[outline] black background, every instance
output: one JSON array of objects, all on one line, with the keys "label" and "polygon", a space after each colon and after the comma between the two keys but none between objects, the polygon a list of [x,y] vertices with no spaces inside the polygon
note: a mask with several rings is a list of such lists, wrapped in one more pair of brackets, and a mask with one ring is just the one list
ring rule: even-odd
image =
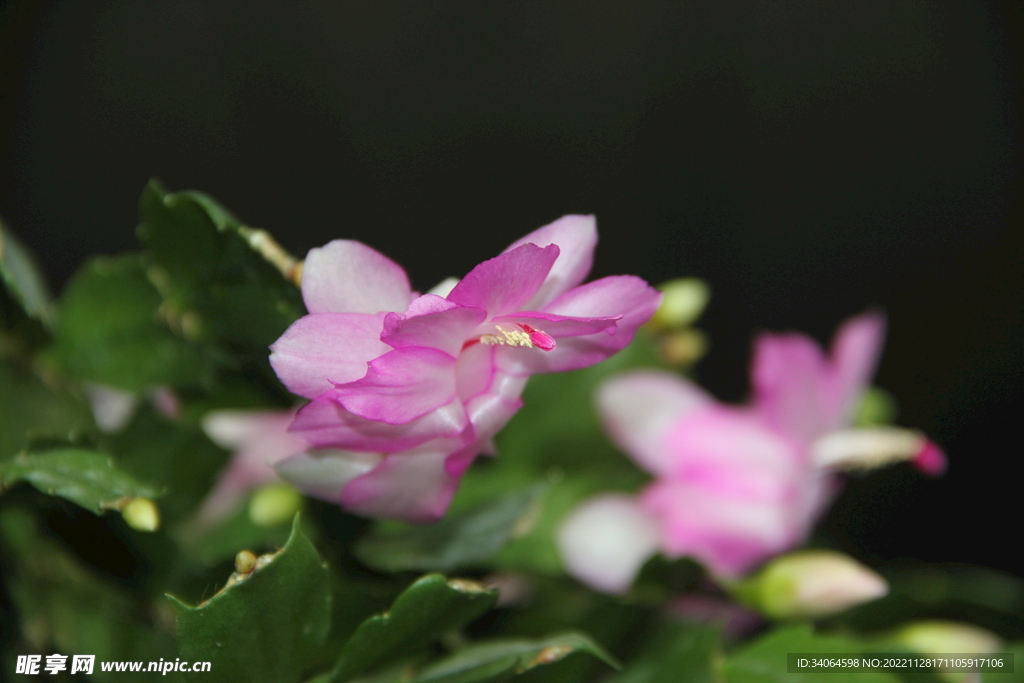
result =
[{"label": "black background", "polygon": [[923,429],[947,448],[952,462],[947,478],[931,482],[902,467],[854,483],[823,527],[849,550],[873,562],[907,557],[988,564],[1024,574],[1024,556],[1019,552],[1024,271],[1022,267],[1021,3],[781,0],[755,3],[611,2],[267,2],[260,0],[122,0],[98,2],[6,2],[0,14],[0,215],[35,250],[57,289],[89,254],[133,250],[136,200],[149,176],[158,176],[170,188],[208,191],[251,225],[267,228],[297,255],[337,237],[362,239],[403,264],[420,290],[465,271],[525,233],[566,213],[596,213],[602,237],[594,274],[636,273],[655,283],[682,274],[707,278],[714,300],[701,325],[711,334],[712,351],[698,369],[701,381],[723,399],[743,399],[750,339],[760,329],[801,329],[824,341],[841,319],[876,304],[890,315],[890,336],[877,382],[900,398],[902,424]]}]

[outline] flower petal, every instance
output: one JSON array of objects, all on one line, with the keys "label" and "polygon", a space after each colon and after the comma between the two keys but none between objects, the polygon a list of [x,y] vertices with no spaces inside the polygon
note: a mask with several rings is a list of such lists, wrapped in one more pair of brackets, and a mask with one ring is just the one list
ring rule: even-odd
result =
[{"label": "flower petal", "polygon": [[200,527],[208,527],[226,518],[239,507],[247,491],[263,483],[275,480],[277,476],[272,468],[268,467],[269,477],[263,480],[255,480],[246,473],[239,473],[230,466],[223,472],[200,506],[195,518]]},{"label": "flower petal", "polygon": [[412,448],[432,439],[459,436],[469,424],[465,409],[460,401],[456,400],[411,421],[398,425],[368,419],[349,412],[337,401],[333,391],[320,396],[299,411],[290,429],[317,448],[338,448],[356,451],[394,452]]},{"label": "flower petal", "polygon": [[497,357],[501,369],[512,374],[530,374],[565,371],[590,366],[607,358],[631,343],[637,329],[654,314],[662,295],[641,279],[633,276],[611,276],[581,286],[567,292],[545,307],[545,313],[560,316],[599,319],[617,318],[614,334],[603,332],[587,335],[561,338],[552,351],[546,353],[524,348],[501,348]]},{"label": "flower petal", "polygon": [[641,508],[635,498],[621,494],[604,494],[589,499],[574,510],[561,524],[557,532],[556,541],[563,564],[568,572],[581,581],[601,591],[618,594],[626,592],[647,559],[657,552],[660,540],[659,522]]},{"label": "flower petal", "polygon": [[511,419],[524,403],[518,398],[508,399],[496,394],[481,394],[467,402],[466,408],[469,418],[475,429],[478,450],[492,455],[496,455],[493,438]]},{"label": "flower petal", "polygon": [[797,496],[800,473],[808,470],[808,455],[800,444],[766,428],[754,412],[720,404],[711,404],[691,412],[686,418],[672,423],[663,443],[672,455],[665,476],[697,486],[718,495],[782,506],[790,504]]},{"label": "flower petal", "polygon": [[202,419],[202,428],[209,438],[221,447],[234,451],[231,459],[219,476],[217,483],[207,496],[196,517],[202,525],[211,524],[230,514],[249,490],[278,478],[273,468],[274,463],[303,451],[308,447],[305,441],[287,431],[294,416],[294,410],[218,410],[207,412]]},{"label": "flower petal", "polygon": [[296,455],[277,464],[276,469],[280,476],[302,490],[305,494],[335,503],[341,503],[344,487],[354,479],[365,474],[381,463],[385,456],[378,453],[359,453],[333,449],[326,449]]},{"label": "flower petal", "polygon": [[798,333],[762,334],[755,340],[751,376],[755,407],[769,425],[787,435],[804,443],[809,443],[829,432],[832,428],[828,413],[830,369],[821,349],[813,339]]},{"label": "flower petal", "polygon": [[448,277],[443,280],[426,292],[426,294],[436,295],[442,297],[446,297],[460,280],[454,277]]},{"label": "flower petal", "polygon": [[537,229],[509,246],[504,252],[508,252],[522,245],[531,243],[542,247],[553,243],[559,247],[560,252],[558,257],[539,290],[523,307],[530,310],[539,309],[559,296],[582,283],[592,267],[594,250],[597,243],[596,219],[591,215],[567,215],[544,227]]},{"label": "flower petal", "polygon": [[559,247],[554,244],[541,248],[533,244],[525,244],[478,265],[459,282],[448,295],[448,300],[460,304],[486,310],[489,316],[501,315],[521,309],[538,291],[559,255]]},{"label": "flower petal", "polygon": [[214,410],[206,413],[202,419],[201,426],[206,435],[220,447],[230,450],[236,450],[246,447],[258,447],[269,454],[268,461],[276,460],[303,449],[306,445],[297,438],[288,434],[288,428],[294,416],[294,410]]},{"label": "flower petal", "polygon": [[374,313],[405,310],[412,298],[409,282],[405,271],[397,264],[379,252],[359,242],[348,240],[334,240],[323,247],[310,250],[304,263],[301,286],[304,300],[310,313]]},{"label": "flower petal", "polygon": [[797,542],[792,529],[792,516],[786,508],[733,497],[725,497],[686,482],[658,480],[640,495],[644,508],[661,520],[663,532],[662,547],[666,554],[676,557],[687,556],[700,560],[714,575],[730,578],[739,577],[765,558],[789,548]]},{"label": "flower petal", "polygon": [[271,347],[270,362],[278,376],[291,392],[311,399],[333,388],[333,383],[351,382],[366,375],[368,361],[390,351],[391,348],[379,340],[385,314],[337,313],[309,314],[292,324]]},{"label": "flower petal", "polygon": [[458,485],[458,479],[447,472],[446,461],[451,457],[458,461],[464,461],[463,447],[456,444],[454,450],[452,440],[438,440],[406,452],[389,454],[374,470],[351,481],[345,488],[340,502],[349,510],[368,517],[401,519],[412,522],[429,522],[438,520],[447,509]]},{"label": "flower petal", "polygon": [[616,376],[606,381],[598,387],[596,397],[597,407],[613,440],[642,467],[656,475],[670,472],[673,453],[667,448],[667,436],[672,425],[684,419],[694,411],[713,403],[713,399],[699,387],[673,373],[665,371],[636,371]]},{"label": "flower petal", "polygon": [[483,322],[487,313],[479,308],[462,306],[435,295],[427,294],[416,299],[405,314],[389,313],[385,319],[381,340],[393,348],[416,346],[434,348],[456,357],[473,329]]},{"label": "flower petal", "polygon": [[939,447],[918,431],[886,425],[870,427],[859,427],[831,432],[814,443],[810,449],[815,467],[851,471],[868,471],[903,461],[909,461],[924,473],[935,476],[943,473],[946,467],[945,455]]},{"label": "flower petal", "polygon": [[831,479],[820,475],[810,467],[804,445],[764,425],[757,412],[716,404],[694,410],[684,419],[673,423],[664,442],[672,456],[668,471],[642,495],[646,508],[662,520],[664,533],[663,548],[674,555],[688,555],[704,562],[714,573],[728,577],[740,575],[767,557],[797,544],[806,534],[815,514],[831,492]]},{"label": "flower petal", "polygon": [[405,424],[451,402],[455,397],[455,358],[441,351],[422,347],[407,347],[393,350],[369,362],[365,378],[337,385],[333,397],[348,411],[362,417],[394,425]]},{"label": "flower petal", "polygon": [[86,383],[84,387],[85,394],[93,413],[95,421],[100,430],[106,433],[113,433],[118,431],[128,423],[132,416],[139,401],[138,397],[133,393],[102,384]]},{"label": "flower petal", "polygon": [[839,429],[847,426],[857,405],[874,374],[881,355],[885,334],[885,317],[879,312],[869,312],[844,322],[833,338],[831,359],[833,367],[830,402],[831,413],[829,423],[830,429]]},{"label": "flower petal", "polygon": [[943,450],[937,444],[928,439],[921,450],[912,458],[911,463],[927,476],[938,477],[945,473],[948,465],[946,456]]},{"label": "flower petal", "polygon": [[503,323],[510,324],[524,323],[545,333],[556,339],[567,337],[589,335],[604,332],[608,334],[614,334],[616,329],[619,316],[594,318],[566,316],[543,312],[529,311],[510,314],[494,318],[493,322],[499,324]]}]

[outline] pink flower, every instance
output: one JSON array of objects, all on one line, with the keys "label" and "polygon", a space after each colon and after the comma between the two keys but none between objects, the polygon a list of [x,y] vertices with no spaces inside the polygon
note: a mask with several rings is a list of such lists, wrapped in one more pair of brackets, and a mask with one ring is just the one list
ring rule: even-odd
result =
[{"label": "pink flower", "polygon": [[231,514],[250,490],[280,479],[274,469],[274,465],[283,459],[304,451],[308,444],[287,431],[295,415],[295,410],[217,410],[205,414],[202,424],[204,431],[216,444],[232,452],[232,457],[200,508],[197,518],[199,525],[214,524]]},{"label": "pink flower", "polygon": [[412,292],[403,268],[362,243],[340,240],[311,251],[305,263],[301,289],[310,314],[297,321],[272,347],[271,364],[288,389],[313,401],[299,412],[290,430],[321,451],[301,455],[280,464],[277,471],[306,491],[364,515],[426,521],[442,516],[462,474],[479,452],[493,453],[492,438],[521,406],[520,395],[530,374],[577,369],[596,363],[626,346],[655,309],[661,296],[636,276],[614,276],[581,285],[590,268],[597,235],[593,217],[567,216],[516,241],[498,257],[481,263],[448,291],[441,288],[421,296]]},{"label": "pink flower", "polygon": [[[897,428],[849,429],[854,411],[873,374],[883,342],[884,319],[871,312],[848,321],[837,332],[829,356],[811,339],[799,334],[764,334],[756,340],[752,368],[753,400],[749,407],[720,404],[697,386],[670,372],[640,371],[612,378],[599,389],[597,403],[613,440],[655,478],[636,499],[611,493],[586,502],[565,521],[558,537],[567,569],[582,580],[609,592],[624,592],[645,560],[659,550],[668,555],[698,558],[715,575],[728,578],[740,576],[767,558],[800,544],[838,488],[835,469],[870,467],[907,458],[929,473],[940,473],[946,462],[940,449],[917,433]],[[613,516],[623,542],[609,549],[605,529]]]}]

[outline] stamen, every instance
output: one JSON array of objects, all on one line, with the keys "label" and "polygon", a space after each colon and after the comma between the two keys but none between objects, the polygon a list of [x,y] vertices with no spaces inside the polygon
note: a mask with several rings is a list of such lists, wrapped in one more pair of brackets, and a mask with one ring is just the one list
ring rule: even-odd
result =
[{"label": "stamen", "polygon": [[555,347],[555,340],[549,335],[526,324],[518,323],[513,327],[507,327],[500,325],[494,325],[498,334],[484,334],[479,337],[479,342],[486,345],[503,345],[514,347],[538,348],[544,351],[552,351]]}]

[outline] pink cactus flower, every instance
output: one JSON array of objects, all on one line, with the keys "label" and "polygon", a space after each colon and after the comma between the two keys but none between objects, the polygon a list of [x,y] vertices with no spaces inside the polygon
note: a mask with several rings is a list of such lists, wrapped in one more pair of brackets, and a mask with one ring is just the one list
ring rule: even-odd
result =
[{"label": "pink cactus flower", "polygon": [[462,474],[479,452],[494,453],[492,438],[521,406],[520,395],[530,374],[586,368],[625,347],[657,307],[661,296],[636,276],[612,276],[581,285],[591,267],[597,233],[593,216],[567,216],[520,239],[495,258],[482,262],[453,287],[443,286],[421,296],[411,291],[404,269],[368,246],[340,239],[308,253],[301,286],[309,314],[298,321],[272,346],[271,364],[288,389],[313,401],[299,412],[290,430],[319,450],[281,462],[277,471],[302,489],[363,515],[421,521],[437,519],[445,512]]},{"label": "pink cactus flower", "polygon": [[[726,579],[741,576],[759,563],[802,542],[838,489],[837,469],[868,468],[908,458],[930,475],[942,472],[946,459],[937,446],[916,432],[897,428],[849,429],[854,411],[875,370],[884,337],[884,318],[873,312],[851,319],[839,328],[828,356],[811,338],[798,334],[764,334],[756,340],[752,367],[753,403],[747,407],[720,404],[694,384],[669,372],[641,371],[613,377],[598,389],[598,406],[613,440],[655,479],[636,498],[609,493],[586,502],[566,519],[558,535],[566,569],[582,580],[608,592],[624,592],[645,560],[656,552],[699,559],[713,574]],[[606,535],[611,527],[623,541],[612,549]]]},{"label": "pink cactus flower", "polygon": [[204,431],[216,444],[232,452],[231,459],[201,506],[196,518],[200,527],[215,524],[234,512],[250,490],[280,479],[273,467],[277,462],[306,450],[308,444],[287,431],[295,415],[295,410],[216,410],[205,414],[202,424]]}]

